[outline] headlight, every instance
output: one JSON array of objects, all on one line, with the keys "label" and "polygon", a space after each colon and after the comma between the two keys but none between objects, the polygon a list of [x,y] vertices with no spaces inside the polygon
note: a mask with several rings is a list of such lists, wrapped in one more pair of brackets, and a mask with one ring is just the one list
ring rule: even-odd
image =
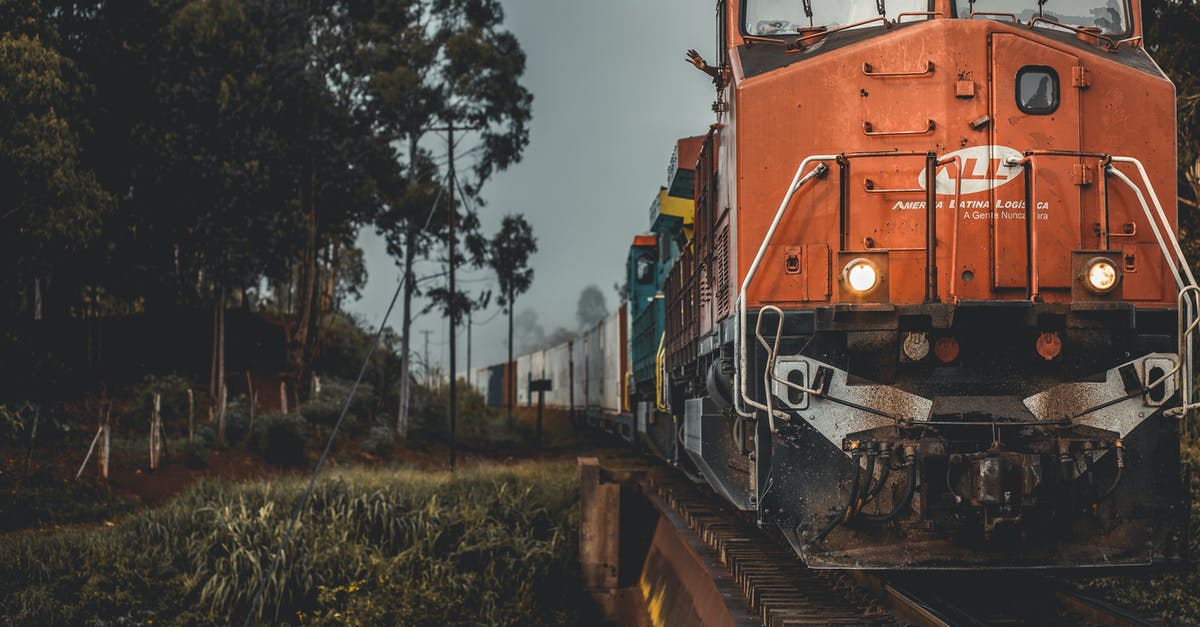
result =
[{"label": "headlight", "polygon": [[876,266],[866,259],[858,258],[851,261],[844,267],[842,277],[851,290],[859,294],[865,294],[876,288],[879,283],[879,272]]},{"label": "headlight", "polygon": [[1120,280],[1120,272],[1110,259],[1097,257],[1088,262],[1084,274],[1084,282],[1090,290],[1097,294],[1105,294],[1111,292],[1118,284]]}]

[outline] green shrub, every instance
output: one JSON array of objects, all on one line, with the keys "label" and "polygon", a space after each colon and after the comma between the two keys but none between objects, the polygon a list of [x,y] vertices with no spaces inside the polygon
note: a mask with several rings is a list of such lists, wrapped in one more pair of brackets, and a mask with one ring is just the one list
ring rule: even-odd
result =
[{"label": "green shrub", "polygon": [[[27,487],[19,491],[0,490],[0,532],[36,527],[101,521],[131,511],[134,504],[114,494],[105,487],[87,480],[77,481],[52,480],[48,476],[37,480],[37,487]],[[91,471],[95,472],[94,459]]]},{"label": "green shrub", "polygon": [[[414,387],[410,413],[412,435],[416,437],[443,440],[449,436],[449,385],[440,385],[430,388],[418,385]],[[484,443],[490,441],[491,426],[500,417],[495,409],[488,406],[484,397],[463,381],[459,381],[456,393],[456,436],[467,442]]]},{"label": "green shrub", "polygon": [[16,624],[77,624],[125,622],[179,624],[241,623],[261,582],[267,581],[263,617],[266,621],[350,625],[598,625],[598,615],[582,588],[577,557],[578,485],[573,463],[533,463],[512,467],[461,468],[457,473],[345,470],[319,482],[277,573],[267,571],[305,484],[304,478],[236,486],[203,481],[165,507],[138,515],[112,529],[79,530],[51,536],[21,535],[0,543],[0,618]]},{"label": "green shrub", "polygon": [[296,466],[305,463],[306,422],[302,417],[294,414],[271,414],[259,418],[255,426],[253,441],[254,449],[258,452],[270,463],[281,466]]},{"label": "green shrub", "polygon": [[208,458],[210,452],[208,447],[202,441],[198,440],[194,442],[185,444],[183,455],[185,465],[189,468],[197,470],[205,469],[209,467]]},{"label": "green shrub", "polygon": [[390,457],[395,448],[395,438],[391,428],[377,425],[369,430],[366,437],[360,442],[360,447],[363,451],[384,459]]},{"label": "green shrub", "polygon": [[[300,406],[300,413],[311,423],[332,426],[337,421],[353,383],[336,379],[322,380],[320,392]],[[377,400],[374,387],[364,382],[359,387],[352,402],[346,419],[349,424],[358,423],[368,419],[373,415]]]},{"label": "green shrub", "polygon": [[225,442],[231,444],[244,442],[247,437],[251,435],[248,431],[250,424],[250,410],[247,397],[243,395],[239,395],[226,403],[225,424]]},{"label": "green shrub", "polygon": [[[188,390],[191,386],[190,381],[177,375],[147,375],[133,390],[129,416],[140,431],[148,431],[153,410],[153,400],[156,393],[160,394],[160,415],[168,432],[182,430],[186,430],[187,419],[189,407]],[[200,411],[198,406],[195,411]]]},{"label": "green shrub", "polygon": [[215,427],[207,424],[197,425],[195,429],[195,441],[207,447],[212,447],[218,443],[217,433]]}]

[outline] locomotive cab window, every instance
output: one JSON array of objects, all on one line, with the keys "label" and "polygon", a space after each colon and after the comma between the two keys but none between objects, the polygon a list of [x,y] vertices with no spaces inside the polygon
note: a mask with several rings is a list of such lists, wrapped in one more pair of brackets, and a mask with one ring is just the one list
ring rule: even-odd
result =
[{"label": "locomotive cab window", "polygon": [[[961,18],[968,18],[975,12],[984,18],[1008,21],[1015,17],[1019,22],[1028,23],[1035,18],[1040,17],[1069,26],[1080,27],[1097,27],[1106,35],[1126,35],[1129,30],[1128,12],[1125,0],[1054,0],[1050,2],[1039,2],[1035,0],[955,0],[956,15]],[[1038,23],[1039,27],[1055,28],[1052,24]]]},{"label": "locomotive cab window", "polygon": [[[893,21],[902,13],[919,13],[931,11],[930,0],[888,0],[881,2],[874,0],[744,0],[744,29],[747,34],[755,36],[795,35],[800,29],[814,26],[832,29],[884,16]],[[862,26],[881,26],[880,21]],[[919,18],[906,16],[905,22]]]},{"label": "locomotive cab window", "polygon": [[1017,104],[1022,112],[1033,115],[1048,115],[1053,113],[1058,109],[1060,102],[1060,82],[1056,71],[1052,68],[1044,66],[1027,66],[1019,69],[1016,80],[1016,94]]},{"label": "locomotive cab window", "polygon": [[636,258],[635,273],[637,282],[644,285],[653,283],[654,279],[654,275],[655,261],[648,255],[641,255]]}]

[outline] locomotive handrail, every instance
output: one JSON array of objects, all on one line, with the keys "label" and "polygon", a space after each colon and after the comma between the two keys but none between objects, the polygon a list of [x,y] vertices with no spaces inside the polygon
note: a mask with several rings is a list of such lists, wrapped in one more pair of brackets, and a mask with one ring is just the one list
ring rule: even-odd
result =
[{"label": "locomotive handrail", "polygon": [[1127,44],[1133,47],[1141,47],[1144,41],[1144,37],[1140,35],[1118,40],[1114,46],[1114,50],[1118,49],[1123,44]]},{"label": "locomotive handrail", "polygon": [[1015,13],[1006,12],[984,11],[975,11],[970,14],[969,19],[973,20],[980,16],[989,17],[1010,17],[1013,23],[1020,24],[1020,21]]},{"label": "locomotive handrail", "polygon": [[[950,282],[948,295],[953,302],[957,302],[956,290],[958,271],[957,257],[961,209],[962,203],[962,157],[957,156],[938,160],[937,165],[941,165],[953,163],[956,169],[955,184],[955,201],[953,214],[954,218],[954,226],[952,230],[950,276]],[[934,185],[936,190],[936,180],[932,183],[927,181],[927,185]]]},{"label": "locomotive handrail", "polygon": [[1014,165],[1021,167],[1025,170],[1025,197],[1026,251],[1027,255],[1026,270],[1027,299],[1031,301],[1037,301],[1040,296],[1040,268],[1038,250],[1038,234],[1036,214],[1036,197],[1037,175],[1034,154],[1027,153],[1025,157],[1015,161]]},{"label": "locomotive handrail", "polygon": [[1105,169],[1132,189],[1140,203],[1162,252],[1167,259],[1172,273],[1180,290],[1177,299],[1179,321],[1178,330],[1178,346],[1180,362],[1178,385],[1181,395],[1181,405],[1167,413],[1182,418],[1190,411],[1200,407],[1200,403],[1193,402],[1194,343],[1192,339],[1200,325],[1200,288],[1174,231],[1143,164],[1137,159],[1130,157],[1112,157],[1112,163],[1128,163],[1136,167],[1156,210],[1157,216],[1152,213],[1143,192],[1129,177],[1111,164]]},{"label": "locomotive handrail", "polygon": [[[1026,152],[1024,158],[1009,158],[1004,162],[1011,167],[1019,166],[1026,169],[1026,209],[1029,292],[1031,299],[1036,299],[1038,293],[1036,208],[1035,199],[1036,177],[1035,156],[1059,156],[1100,159],[1103,202],[1101,233],[1104,243],[1108,246],[1107,219],[1108,212],[1106,174],[1111,174],[1131,189],[1136,196],[1179,290],[1177,297],[1178,317],[1177,336],[1179,365],[1149,388],[1172,376],[1177,376],[1177,387],[1182,395],[1180,407],[1168,410],[1167,414],[1182,417],[1189,411],[1200,407],[1200,403],[1193,403],[1194,337],[1200,329],[1200,287],[1143,164],[1135,158],[1080,151],[1043,150]],[[1130,178],[1112,164],[1127,163],[1136,167],[1155,208],[1153,212],[1141,188]]]},{"label": "locomotive handrail", "polygon": [[870,121],[863,121],[863,131],[865,135],[873,137],[892,136],[926,135],[933,133],[936,128],[936,124],[934,120],[928,119],[926,128],[918,130],[888,131],[876,131]]},{"label": "locomotive handrail", "polygon": [[946,16],[944,12],[940,11],[914,11],[910,12],[903,12],[897,15],[894,21],[895,24],[900,24],[905,17],[918,17],[925,16],[927,19],[940,18],[944,19]]},{"label": "locomotive handrail", "polygon": [[743,40],[747,42],[747,48],[758,43],[786,46],[790,45],[787,41],[778,38],[744,35]]},{"label": "locomotive handrail", "polygon": [[935,69],[935,63],[931,60],[927,60],[925,69],[914,71],[903,71],[881,72],[875,71],[869,63],[864,62],[862,67],[863,75],[870,77],[882,78],[893,77],[913,77],[924,76],[932,74]]},{"label": "locomotive handrail", "polygon": [[[759,341],[769,354],[764,372],[764,382],[767,412],[771,434],[777,433],[775,423],[776,411],[773,406],[774,395],[771,391],[771,382],[778,354],[779,346],[782,337],[785,318],[783,311],[779,307],[772,305],[766,305],[760,309],[756,321],[755,335]],[[762,333],[762,321],[769,310],[777,315],[777,325],[773,345],[767,342]],[[821,391],[795,385],[787,382],[805,393],[817,396],[821,395]],[[784,412],[780,411],[778,415],[783,421],[790,421],[790,417]]]},{"label": "locomotive handrail", "polygon": [[[735,338],[738,347],[739,361],[739,375],[735,380],[735,384],[738,388],[735,394],[735,410],[744,417],[753,417],[754,413],[746,408],[747,406],[770,411],[768,406],[750,399],[746,391],[747,349],[744,337],[747,321],[747,291],[758,269],[791,201],[799,189],[830,170],[822,161],[837,161],[838,155],[814,155],[805,158],[800,164],[767,232],[741,286],[741,291],[738,298],[738,323]],[[813,162],[818,162],[816,167],[805,175],[804,170]]]},{"label": "locomotive handrail", "polygon": [[656,408],[665,413],[670,413],[670,409],[663,400],[664,396],[663,392],[664,390],[666,378],[665,369],[665,346],[666,332],[661,335],[660,344],[655,356],[656,363],[655,376],[656,397],[655,400]]}]

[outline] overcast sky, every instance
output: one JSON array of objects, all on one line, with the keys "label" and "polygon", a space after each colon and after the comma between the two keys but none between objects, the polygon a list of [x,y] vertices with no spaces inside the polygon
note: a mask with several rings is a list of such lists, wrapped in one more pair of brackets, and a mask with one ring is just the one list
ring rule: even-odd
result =
[{"label": "overcast sky", "polygon": [[[611,312],[618,304],[613,284],[622,281],[626,254],[633,235],[647,230],[649,205],[665,178],[675,139],[704,133],[715,118],[710,108],[715,95],[709,78],[684,62],[685,52],[694,47],[712,60],[714,44],[714,0],[505,0],[507,26],[519,39],[529,59],[524,83],[534,96],[531,142],[521,163],[494,177],[482,191],[488,206],[480,211],[486,235],[493,234],[505,213],[523,213],[533,226],[540,250],[531,261],[536,273],[531,290],[517,301],[517,312],[531,307],[548,334],[559,326],[574,330],[576,305],[581,290],[592,282],[602,288]],[[346,307],[375,326],[380,322],[400,275],[380,238],[365,230],[359,240],[366,253],[369,278],[363,299]],[[506,319],[495,306],[476,316],[471,365],[476,368],[504,361],[506,350]],[[414,321],[413,350],[424,351],[423,330],[430,330],[430,360],[444,365],[448,357],[446,319],[431,313]],[[476,293],[496,285],[490,270],[466,268],[460,275],[463,288]],[[466,329],[460,331],[458,369],[466,369]],[[426,262],[417,275],[429,275],[440,271],[435,263]],[[388,324],[399,329],[400,311],[395,311]]]}]

